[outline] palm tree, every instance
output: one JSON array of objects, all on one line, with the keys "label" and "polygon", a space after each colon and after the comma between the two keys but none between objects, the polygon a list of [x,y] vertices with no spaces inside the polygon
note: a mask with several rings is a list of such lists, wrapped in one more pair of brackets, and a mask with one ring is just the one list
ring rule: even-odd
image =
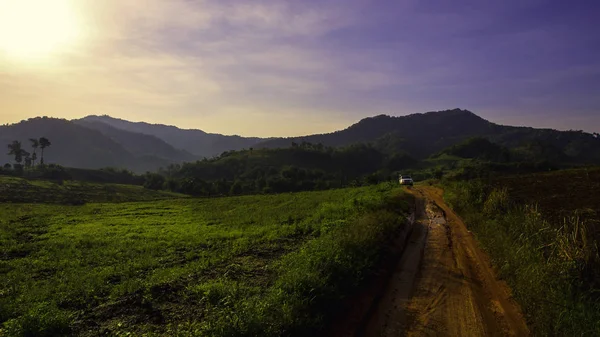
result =
[{"label": "palm tree", "polygon": [[25,151],[22,148],[22,143],[18,141],[14,141],[10,144],[8,144],[8,148],[9,150],[8,155],[12,155],[15,156],[15,161],[18,165],[22,162],[24,154]]},{"label": "palm tree", "polygon": [[40,165],[44,166],[44,149],[51,146],[51,142],[46,138],[45,137],[41,137],[39,140],[39,146],[41,149],[41,158]]},{"label": "palm tree", "polygon": [[35,162],[37,158],[37,154],[36,151],[40,144],[38,139],[32,138],[28,139],[31,143],[31,147],[33,148],[33,152],[31,156],[32,164],[32,166],[35,166]]}]

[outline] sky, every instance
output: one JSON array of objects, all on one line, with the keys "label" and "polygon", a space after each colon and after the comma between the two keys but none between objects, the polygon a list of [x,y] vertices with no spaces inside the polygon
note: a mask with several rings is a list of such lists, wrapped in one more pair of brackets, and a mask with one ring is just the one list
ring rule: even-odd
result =
[{"label": "sky", "polygon": [[566,1],[516,0],[293,0],[0,0],[0,125],[38,116],[49,116],[72,119],[92,114],[202,129],[209,132],[250,136],[294,136],[335,131],[366,117],[382,114],[397,115],[457,108],[467,109],[496,123],[600,132],[600,31],[597,26],[600,2],[593,0]]}]

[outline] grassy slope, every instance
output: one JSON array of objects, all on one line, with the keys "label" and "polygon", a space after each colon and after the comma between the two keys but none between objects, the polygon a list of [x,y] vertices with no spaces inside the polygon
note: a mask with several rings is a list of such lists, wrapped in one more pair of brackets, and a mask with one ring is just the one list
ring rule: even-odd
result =
[{"label": "grassy slope", "polygon": [[[533,333],[540,336],[555,335],[559,336],[600,335],[600,307],[597,294],[600,265],[597,242],[594,238],[593,231],[600,218],[589,213],[587,219],[576,217],[577,201],[568,199],[577,198],[580,207],[587,208],[587,203],[593,195],[584,193],[598,184],[599,175],[588,175],[586,170],[571,170],[554,173],[520,176],[493,181],[491,186],[476,181],[447,184],[445,198],[461,215],[491,257],[500,274],[511,285],[516,300],[521,304]],[[572,195],[570,184],[579,186],[582,195]],[[536,207],[535,202],[540,202],[541,207]]]},{"label": "grassy slope", "polygon": [[0,319],[7,335],[50,335],[74,333],[78,335],[123,334],[235,335],[260,335],[303,334],[317,330],[340,297],[352,290],[381,255],[384,244],[403,223],[408,207],[408,195],[390,186],[371,187],[290,194],[210,199],[181,199],[119,204],[89,204],[82,206],[27,204],[0,204]]},{"label": "grassy slope", "polygon": [[80,204],[88,202],[114,202],[147,201],[185,197],[184,195],[173,193],[149,190],[139,186],[130,185],[90,183],[73,181],[65,181],[61,183],[45,180],[30,180],[14,177],[4,176],[0,176],[0,203],[7,202],[21,203],[25,202],[32,203]]}]

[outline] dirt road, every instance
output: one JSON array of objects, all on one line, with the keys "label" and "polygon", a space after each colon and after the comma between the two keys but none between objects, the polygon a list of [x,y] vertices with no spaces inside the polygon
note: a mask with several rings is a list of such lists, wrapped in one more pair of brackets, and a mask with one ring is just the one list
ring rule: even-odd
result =
[{"label": "dirt road", "polygon": [[405,248],[386,284],[380,288],[381,293],[371,304],[371,308],[362,320],[361,326],[353,331],[346,331],[345,335],[364,336],[528,336],[529,332],[518,305],[510,299],[510,290],[505,283],[498,280],[490,266],[489,260],[459,217],[443,202],[441,190],[431,187],[415,187],[411,190],[417,198],[417,221]]}]

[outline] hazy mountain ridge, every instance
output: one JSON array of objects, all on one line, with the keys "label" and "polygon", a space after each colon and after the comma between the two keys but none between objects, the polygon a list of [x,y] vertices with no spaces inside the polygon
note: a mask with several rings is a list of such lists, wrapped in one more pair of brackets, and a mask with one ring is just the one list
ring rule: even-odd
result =
[{"label": "hazy mountain ridge", "polygon": [[92,122],[91,121],[104,123],[118,129],[154,136],[164,141],[177,149],[183,150],[199,157],[212,157],[220,154],[225,151],[242,149],[251,147],[266,139],[255,137],[243,137],[235,135],[229,136],[209,133],[196,129],[181,129],[174,126],[158,124],[152,124],[144,122],[132,122],[108,116],[99,116],[93,115],[82,118],[80,121]]},{"label": "hazy mountain ridge", "polygon": [[[169,164],[186,160],[193,160],[194,157],[181,151],[177,151],[169,145],[157,139],[150,139],[149,136],[116,130],[110,130],[110,126],[85,125],[77,122],[54,118],[38,117],[10,125],[0,126],[0,142],[6,150],[6,144],[16,140],[20,141],[24,150],[32,152],[29,138],[47,137],[52,144],[45,152],[45,163],[54,163],[69,167],[96,169],[106,167],[126,168],[137,172],[152,171]],[[0,151],[0,163],[11,163],[15,160],[4,151]],[[171,155],[161,156],[171,150]],[[38,161],[41,155],[38,148]]]},{"label": "hazy mountain ridge", "polygon": [[192,162],[203,157],[213,157],[227,151],[256,148],[288,148],[294,143],[299,144],[306,142],[332,147],[343,147],[355,144],[369,143],[382,154],[424,159],[474,137],[480,137],[510,150],[511,160],[524,161],[547,161],[559,163],[600,164],[600,139],[597,134],[591,134],[579,131],[562,131],[498,125],[488,121],[467,110],[456,109],[395,117],[383,115],[366,118],[342,130],[330,133],[299,137],[266,139],[210,134],[200,130],[186,130],[171,126],[128,121],[107,116],[90,116],[74,121],[51,118],[35,118],[12,125],[0,126],[0,141],[6,149],[0,153],[0,164],[13,163],[13,158],[7,155],[6,144],[16,140],[22,141],[24,149],[31,152],[29,138],[48,137],[53,144],[46,152],[46,162],[81,168],[97,168],[108,167],[127,168],[136,172],[153,171],[173,163]]},{"label": "hazy mountain ridge", "polygon": [[119,166],[126,163],[130,165],[134,160],[134,156],[124,149],[122,145],[105,136],[99,131],[90,129],[67,120],[51,118],[41,118],[37,117],[15,124],[0,127],[0,141],[4,150],[0,152],[0,163],[13,163],[13,158],[7,155],[6,144],[15,140],[22,142],[23,149],[32,153],[29,138],[47,137],[52,144],[45,152],[45,163],[59,163],[65,166],[71,166],[83,168],[97,168],[99,163],[104,163],[100,167]]},{"label": "hazy mountain ridge", "polygon": [[75,120],[74,123],[99,131],[120,144],[129,152],[141,157],[147,156],[156,157],[175,162],[192,161],[199,158],[185,151],[176,149],[176,148],[155,136],[134,132],[124,130],[113,127],[105,123],[92,121],[80,120]]}]

